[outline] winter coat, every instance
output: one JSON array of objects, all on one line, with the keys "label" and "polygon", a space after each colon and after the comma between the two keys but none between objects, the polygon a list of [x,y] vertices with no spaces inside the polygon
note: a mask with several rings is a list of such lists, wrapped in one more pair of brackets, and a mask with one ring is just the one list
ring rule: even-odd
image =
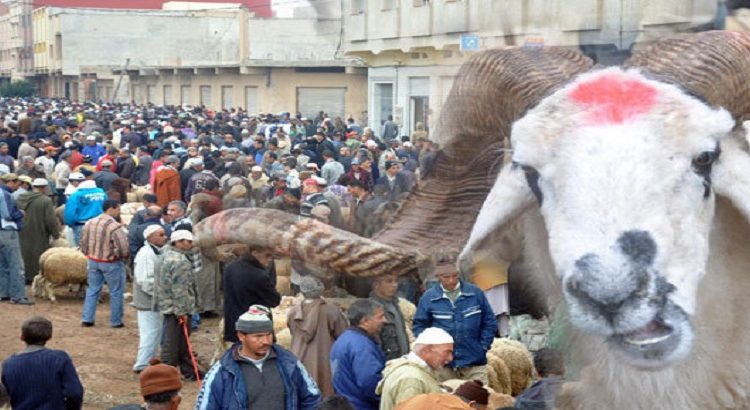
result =
[{"label": "winter coat", "polygon": [[336,394],[346,397],[357,410],[378,409],[380,404],[380,399],[374,390],[382,378],[382,373],[385,363],[385,356],[380,347],[375,340],[358,327],[350,327],[335,342],[330,354],[333,384]]},{"label": "winter coat", "polygon": [[180,184],[180,177],[178,172],[172,168],[168,167],[162,167],[156,174],[154,192],[157,197],[157,204],[161,207],[166,207],[169,202],[176,200],[182,200]]},{"label": "winter coat", "polygon": [[258,304],[271,308],[279,305],[281,297],[275,286],[275,276],[261,266],[254,257],[248,255],[234,261],[227,266],[224,271],[223,287],[224,291],[224,314],[225,324],[224,341],[238,342],[235,327],[235,323],[238,319],[251,305]]},{"label": "winter coat", "polygon": [[26,279],[28,281],[32,280],[39,270],[39,257],[50,247],[48,239],[60,236],[60,230],[55,213],[55,208],[50,198],[40,192],[27,192],[20,196],[17,202],[18,209],[25,211],[25,226],[20,232],[20,245],[24,263]]},{"label": "winter coat", "polygon": [[426,291],[420,300],[413,321],[413,332],[416,338],[424,329],[431,327],[439,327],[450,333],[454,340],[454,359],[447,367],[464,367],[482,365],[487,363],[486,352],[491,347],[497,327],[496,320],[493,312],[483,292],[477,287],[471,284],[460,281],[461,293],[456,300],[455,305],[444,294],[442,288],[439,284],[432,287]]},{"label": "winter coat", "polygon": [[420,363],[414,359],[415,354],[410,352],[410,355],[389,361],[383,372],[383,378],[376,388],[376,393],[381,396],[381,401],[380,410],[392,410],[400,403],[410,398],[420,394],[435,393],[441,392],[440,384],[433,372],[426,364]]},{"label": "winter coat", "polygon": [[334,342],[344,331],[347,326],[347,321],[342,311],[338,306],[326,303],[324,299],[307,299],[293,307],[287,315],[287,322],[292,338],[291,352],[299,358],[313,377],[324,396],[328,396],[334,394],[331,377],[330,360],[330,352]]},{"label": "winter coat", "polygon": [[[233,355],[235,350],[240,348],[241,344],[235,344],[223,355],[219,362],[213,365],[205,377],[195,405],[195,410],[248,410],[247,395],[247,390],[240,367]],[[316,409],[321,400],[321,394],[314,382],[300,361],[290,352],[275,343],[272,348],[276,355],[276,362],[285,386],[285,409],[290,410],[311,410]]]}]

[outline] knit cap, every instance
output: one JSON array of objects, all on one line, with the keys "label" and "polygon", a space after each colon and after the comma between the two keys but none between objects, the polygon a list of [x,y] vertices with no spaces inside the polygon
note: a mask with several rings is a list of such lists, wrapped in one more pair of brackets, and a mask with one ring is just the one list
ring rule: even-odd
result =
[{"label": "knit cap", "polygon": [[483,383],[479,380],[471,380],[464,383],[455,390],[454,394],[462,397],[467,400],[476,402],[478,404],[488,405],[489,392],[483,387]]},{"label": "knit cap", "polygon": [[139,377],[140,379],[141,395],[145,397],[150,395],[168,392],[178,390],[182,388],[180,374],[176,367],[161,363],[158,358],[152,358],[149,363],[150,365],[141,372]]},{"label": "knit cap", "polygon": [[248,311],[241,315],[235,324],[235,329],[240,332],[247,334],[264,333],[273,331],[273,323],[270,318],[271,312],[267,307],[260,305],[253,305],[249,307]]}]

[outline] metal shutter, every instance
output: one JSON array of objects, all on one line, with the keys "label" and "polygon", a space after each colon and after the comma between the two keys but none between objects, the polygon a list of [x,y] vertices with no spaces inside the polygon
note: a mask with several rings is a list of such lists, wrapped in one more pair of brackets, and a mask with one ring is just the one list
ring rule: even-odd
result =
[{"label": "metal shutter", "polygon": [[337,88],[331,87],[297,87],[297,109],[302,115],[311,119],[316,117],[320,111],[324,111],[332,118],[339,116],[343,119],[345,115],[345,97],[346,87]]}]

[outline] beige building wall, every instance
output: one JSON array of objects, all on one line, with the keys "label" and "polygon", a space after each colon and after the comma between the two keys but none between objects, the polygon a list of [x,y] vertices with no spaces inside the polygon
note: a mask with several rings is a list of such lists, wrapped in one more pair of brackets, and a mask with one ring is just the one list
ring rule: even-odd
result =
[{"label": "beige building wall", "polygon": [[130,75],[131,92],[137,103],[176,104],[204,105],[213,109],[241,107],[252,112],[271,112],[276,113],[284,111],[295,113],[299,104],[297,92],[299,88],[345,88],[345,116],[352,116],[359,121],[365,120],[367,115],[367,75],[364,69],[349,70],[341,73],[297,73],[294,68],[250,68],[248,74],[240,74],[238,70],[234,72],[207,73],[203,70],[197,74],[191,73],[167,73],[163,71],[157,75]]}]

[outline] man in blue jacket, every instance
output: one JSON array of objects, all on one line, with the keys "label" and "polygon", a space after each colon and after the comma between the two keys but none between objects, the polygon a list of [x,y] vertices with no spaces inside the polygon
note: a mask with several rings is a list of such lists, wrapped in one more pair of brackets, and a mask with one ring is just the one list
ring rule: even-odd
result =
[{"label": "man in blue jacket", "polygon": [[382,377],[382,372],[385,365],[385,355],[376,340],[386,320],[384,308],[379,302],[369,299],[359,299],[353,303],[347,311],[347,317],[351,326],[333,344],[330,355],[334,391],[339,395],[346,397],[357,410],[377,410],[380,405],[380,397],[374,392]]},{"label": "man in blue jacket", "polygon": [[64,223],[72,228],[74,235],[74,245],[78,248],[83,227],[87,221],[98,216],[103,212],[102,205],[108,198],[104,190],[96,186],[95,182],[91,180],[85,180],[79,185],[77,190],[72,194],[65,205],[64,216]]},{"label": "man in blue jacket", "polygon": [[261,305],[252,305],[237,321],[235,325],[240,342],[231,347],[206,375],[196,402],[196,410],[246,410],[311,410],[316,409],[322,397],[317,386],[302,364],[292,353],[273,342],[273,324],[270,317],[270,309]]},{"label": "man in blue jacket", "polygon": [[492,310],[483,292],[474,285],[460,280],[455,268],[437,273],[439,282],[424,293],[418,304],[417,310],[413,320],[413,332],[416,338],[424,329],[431,327],[441,328],[448,332],[454,339],[453,361],[436,373],[441,382],[449,379],[480,380],[488,385],[486,352],[491,347],[496,329],[496,320]]}]

